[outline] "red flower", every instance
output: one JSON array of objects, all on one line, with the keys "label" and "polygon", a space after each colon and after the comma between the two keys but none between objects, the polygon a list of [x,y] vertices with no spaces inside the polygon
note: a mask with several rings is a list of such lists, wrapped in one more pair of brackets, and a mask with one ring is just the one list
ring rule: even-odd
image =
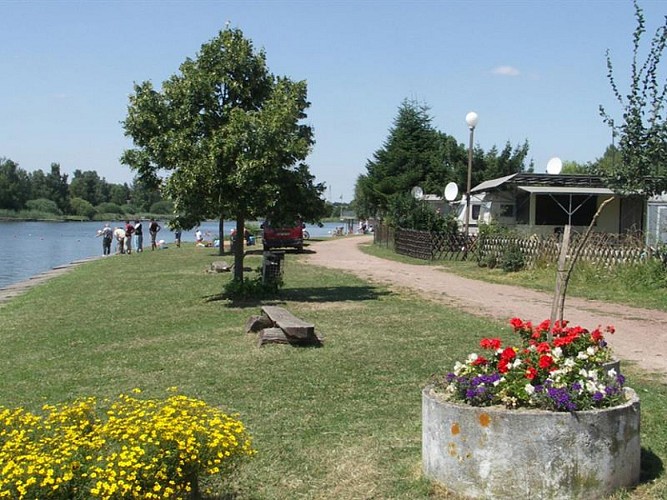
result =
[{"label": "red flower", "polygon": [[537,328],[538,330],[546,332],[547,331],[550,329],[550,320],[548,319],[546,319],[539,324]]},{"label": "red flower", "polygon": [[501,356],[501,360],[506,360],[504,361],[508,362],[512,360],[516,357],[516,353],[513,348],[509,347],[508,347],[502,351]]},{"label": "red flower", "polygon": [[596,328],[591,334],[592,339],[596,342],[598,342],[603,339],[603,335],[599,328]]},{"label": "red flower", "polygon": [[547,353],[551,351],[551,348],[549,344],[550,343],[544,342],[540,343],[536,346],[537,351],[541,353]]},{"label": "red flower", "polygon": [[548,369],[553,363],[553,359],[552,357],[547,355],[544,355],[539,358],[539,367],[543,369]]},{"label": "red flower", "polygon": [[488,362],[488,360],[481,356],[479,356],[474,360],[472,364],[473,366],[486,365]]},{"label": "red flower", "polygon": [[501,344],[501,340],[497,338],[485,338],[480,341],[480,346],[485,349],[487,349],[496,350],[500,348]]},{"label": "red flower", "polygon": [[530,380],[532,380],[536,377],[538,372],[537,371],[534,367],[531,366],[526,370],[525,377]]},{"label": "red flower", "polygon": [[520,330],[524,328],[524,323],[520,318],[516,317],[510,320],[510,323],[514,330],[516,331]]},{"label": "red flower", "polygon": [[553,343],[555,347],[562,347],[567,345],[571,343],[575,340],[575,337],[569,336],[565,336],[563,337],[558,337],[554,338]]},{"label": "red flower", "polygon": [[508,370],[508,361],[504,359],[500,359],[498,363],[498,371],[501,373],[506,373]]}]

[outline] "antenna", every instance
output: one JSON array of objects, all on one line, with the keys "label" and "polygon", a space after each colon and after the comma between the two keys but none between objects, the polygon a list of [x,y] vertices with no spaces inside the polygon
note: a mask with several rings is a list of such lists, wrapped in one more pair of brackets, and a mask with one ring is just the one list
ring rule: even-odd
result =
[{"label": "antenna", "polygon": [[547,173],[549,174],[556,175],[560,173],[562,169],[562,163],[561,159],[557,157],[552,157],[548,162],[546,168]]},{"label": "antenna", "polygon": [[424,195],[422,187],[416,186],[412,188],[411,193],[413,197],[417,200],[422,200]]},{"label": "antenna", "polygon": [[456,183],[452,182],[451,182],[446,185],[444,192],[444,196],[447,201],[451,201],[455,200],[458,195],[458,187]]}]

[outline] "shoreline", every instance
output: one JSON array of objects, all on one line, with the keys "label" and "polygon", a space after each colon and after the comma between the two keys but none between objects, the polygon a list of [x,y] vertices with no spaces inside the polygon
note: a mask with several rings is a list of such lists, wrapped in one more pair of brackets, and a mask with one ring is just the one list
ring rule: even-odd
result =
[{"label": "shoreline", "polygon": [[56,266],[48,270],[16,283],[0,288],[0,306],[4,305],[14,298],[26,292],[32,288],[45,282],[57,276],[59,276],[79,265],[102,258],[104,256],[94,256],[89,258],[79,259],[69,263]]}]

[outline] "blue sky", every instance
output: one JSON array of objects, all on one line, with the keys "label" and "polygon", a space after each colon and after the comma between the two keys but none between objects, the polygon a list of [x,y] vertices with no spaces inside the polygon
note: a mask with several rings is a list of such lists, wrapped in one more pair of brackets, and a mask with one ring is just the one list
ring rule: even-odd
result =
[{"label": "blue sky", "polygon": [[[480,115],[474,142],[485,149],[528,141],[537,172],[544,171],[550,157],[587,163],[601,156],[612,138],[597,112],[600,104],[620,118],[620,106],[614,101],[606,76],[605,50],[610,50],[621,91],[627,89],[635,19],[631,0],[547,1],[313,1],[14,1],[0,0],[0,156],[12,159],[27,171],[49,170],[51,162],[60,162],[62,171],[95,170],[109,182],[131,182],[134,174],[117,160],[131,144],[121,129],[133,83],[150,80],[157,86],[174,73],[186,57],[195,57],[201,45],[215,36],[228,21],[266,52],[270,72],[308,82],[310,106],[307,122],[315,129],[316,144],[307,161],[319,181],[328,184],[327,199],[351,201],[357,176],[365,172],[366,161],[382,146],[402,101],[407,98],[430,105],[434,127],[466,144],[469,137],[464,115],[473,110]],[[641,0],[648,26],[645,46],[667,12],[666,1]]]}]

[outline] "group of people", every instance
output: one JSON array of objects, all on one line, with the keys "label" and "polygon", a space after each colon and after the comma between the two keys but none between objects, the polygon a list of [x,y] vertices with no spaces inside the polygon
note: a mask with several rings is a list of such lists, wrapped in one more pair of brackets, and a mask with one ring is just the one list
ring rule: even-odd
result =
[{"label": "group of people", "polygon": [[[143,228],[141,220],[138,219],[133,223],[126,219],[124,226],[117,226],[113,230],[107,222],[102,229],[97,232],[97,237],[102,237],[103,255],[110,255],[113,240],[115,239],[116,243],[116,254],[131,254],[133,250],[133,241],[136,252],[143,252]],[[151,218],[148,228],[151,240],[151,250],[158,249],[157,234],[161,229],[159,223]],[[180,244],[180,237],[177,232],[177,240]]]}]

